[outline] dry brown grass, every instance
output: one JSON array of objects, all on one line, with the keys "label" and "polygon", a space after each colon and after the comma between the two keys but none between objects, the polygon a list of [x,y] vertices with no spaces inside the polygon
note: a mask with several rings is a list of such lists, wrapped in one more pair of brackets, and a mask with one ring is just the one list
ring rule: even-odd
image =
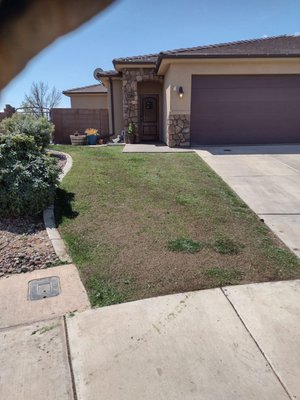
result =
[{"label": "dry brown grass", "polygon": [[[300,277],[300,260],[289,251],[208,166],[194,154],[122,154],[120,147],[98,149],[66,147],[62,149],[70,153],[74,160],[74,166],[63,182],[62,189],[75,194],[72,209],[64,200],[66,196],[61,191],[57,204],[57,215],[60,222],[60,229],[69,247],[72,257],[79,268],[93,305],[98,306],[172,293],[229,285]],[[169,250],[169,242],[181,238],[192,240],[201,243],[201,249],[193,254]]]}]

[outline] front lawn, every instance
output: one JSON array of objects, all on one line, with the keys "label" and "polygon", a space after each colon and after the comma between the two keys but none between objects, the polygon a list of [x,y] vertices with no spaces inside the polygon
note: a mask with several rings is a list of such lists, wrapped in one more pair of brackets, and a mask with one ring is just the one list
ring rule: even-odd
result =
[{"label": "front lawn", "polygon": [[56,216],[62,236],[68,245],[71,256],[78,267],[93,306],[101,306],[160,295],[235,284],[296,278],[300,278],[300,260],[290,252],[207,165],[197,155],[189,153],[165,154],[122,154],[122,147],[109,147],[95,148],[63,146],[54,146],[55,150],[68,152],[73,158],[74,166],[65,178],[57,195]]}]

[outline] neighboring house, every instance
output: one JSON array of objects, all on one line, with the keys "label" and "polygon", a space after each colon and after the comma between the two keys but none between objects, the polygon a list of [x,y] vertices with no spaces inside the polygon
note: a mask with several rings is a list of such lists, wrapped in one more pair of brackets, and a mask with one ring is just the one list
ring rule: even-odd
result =
[{"label": "neighboring house", "polygon": [[71,103],[71,108],[84,109],[108,109],[107,100],[107,91],[106,87],[101,84],[94,84],[96,85],[91,85],[83,87],[71,89],[64,91],[63,90],[63,94],[70,97]]},{"label": "neighboring house", "polygon": [[115,70],[109,71],[96,70],[94,76],[107,87],[110,131],[117,134],[128,127],[129,122],[135,123],[138,142],[155,141],[163,141],[172,147],[177,146],[288,143],[300,142],[300,36],[284,36],[274,37],[168,51],[157,54],[113,59]]}]

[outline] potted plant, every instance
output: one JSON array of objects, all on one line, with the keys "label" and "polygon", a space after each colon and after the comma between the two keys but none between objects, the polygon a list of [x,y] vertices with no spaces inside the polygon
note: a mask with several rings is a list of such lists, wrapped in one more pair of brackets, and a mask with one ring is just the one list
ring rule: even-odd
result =
[{"label": "potted plant", "polygon": [[131,144],[135,143],[135,126],[131,121],[128,126],[127,132],[128,142]]},{"label": "potted plant", "polygon": [[70,135],[71,144],[74,145],[85,145],[86,143],[86,135],[84,134],[80,134],[80,133],[76,131],[74,134]]},{"label": "potted plant", "polygon": [[85,132],[87,136],[87,144],[90,145],[96,145],[97,143],[97,136],[98,130],[93,128],[89,128],[85,130]]}]

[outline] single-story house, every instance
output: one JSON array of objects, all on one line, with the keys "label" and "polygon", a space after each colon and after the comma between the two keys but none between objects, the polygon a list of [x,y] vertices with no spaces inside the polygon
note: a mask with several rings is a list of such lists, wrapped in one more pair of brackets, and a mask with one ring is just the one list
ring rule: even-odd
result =
[{"label": "single-story house", "polygon": [[136,126],[137,142],[162,141],[172,147],[181,146],[247,144],[300,143],[300,36],[280,36],[226,43],[160,52],[161,53],[113,59],[114,71],[104,71],[98,67],[93,74],[108,89],[108,103],[110,131],[116,135],[127,128],[130,121]]},{"label": "single-story house", "polygon": [[97,84],[76,88],[63,91],[63,94],[69,97],[71,102],[71,108],[82,109],[108,109],[108,99],[107,88],[102,84]]}]

